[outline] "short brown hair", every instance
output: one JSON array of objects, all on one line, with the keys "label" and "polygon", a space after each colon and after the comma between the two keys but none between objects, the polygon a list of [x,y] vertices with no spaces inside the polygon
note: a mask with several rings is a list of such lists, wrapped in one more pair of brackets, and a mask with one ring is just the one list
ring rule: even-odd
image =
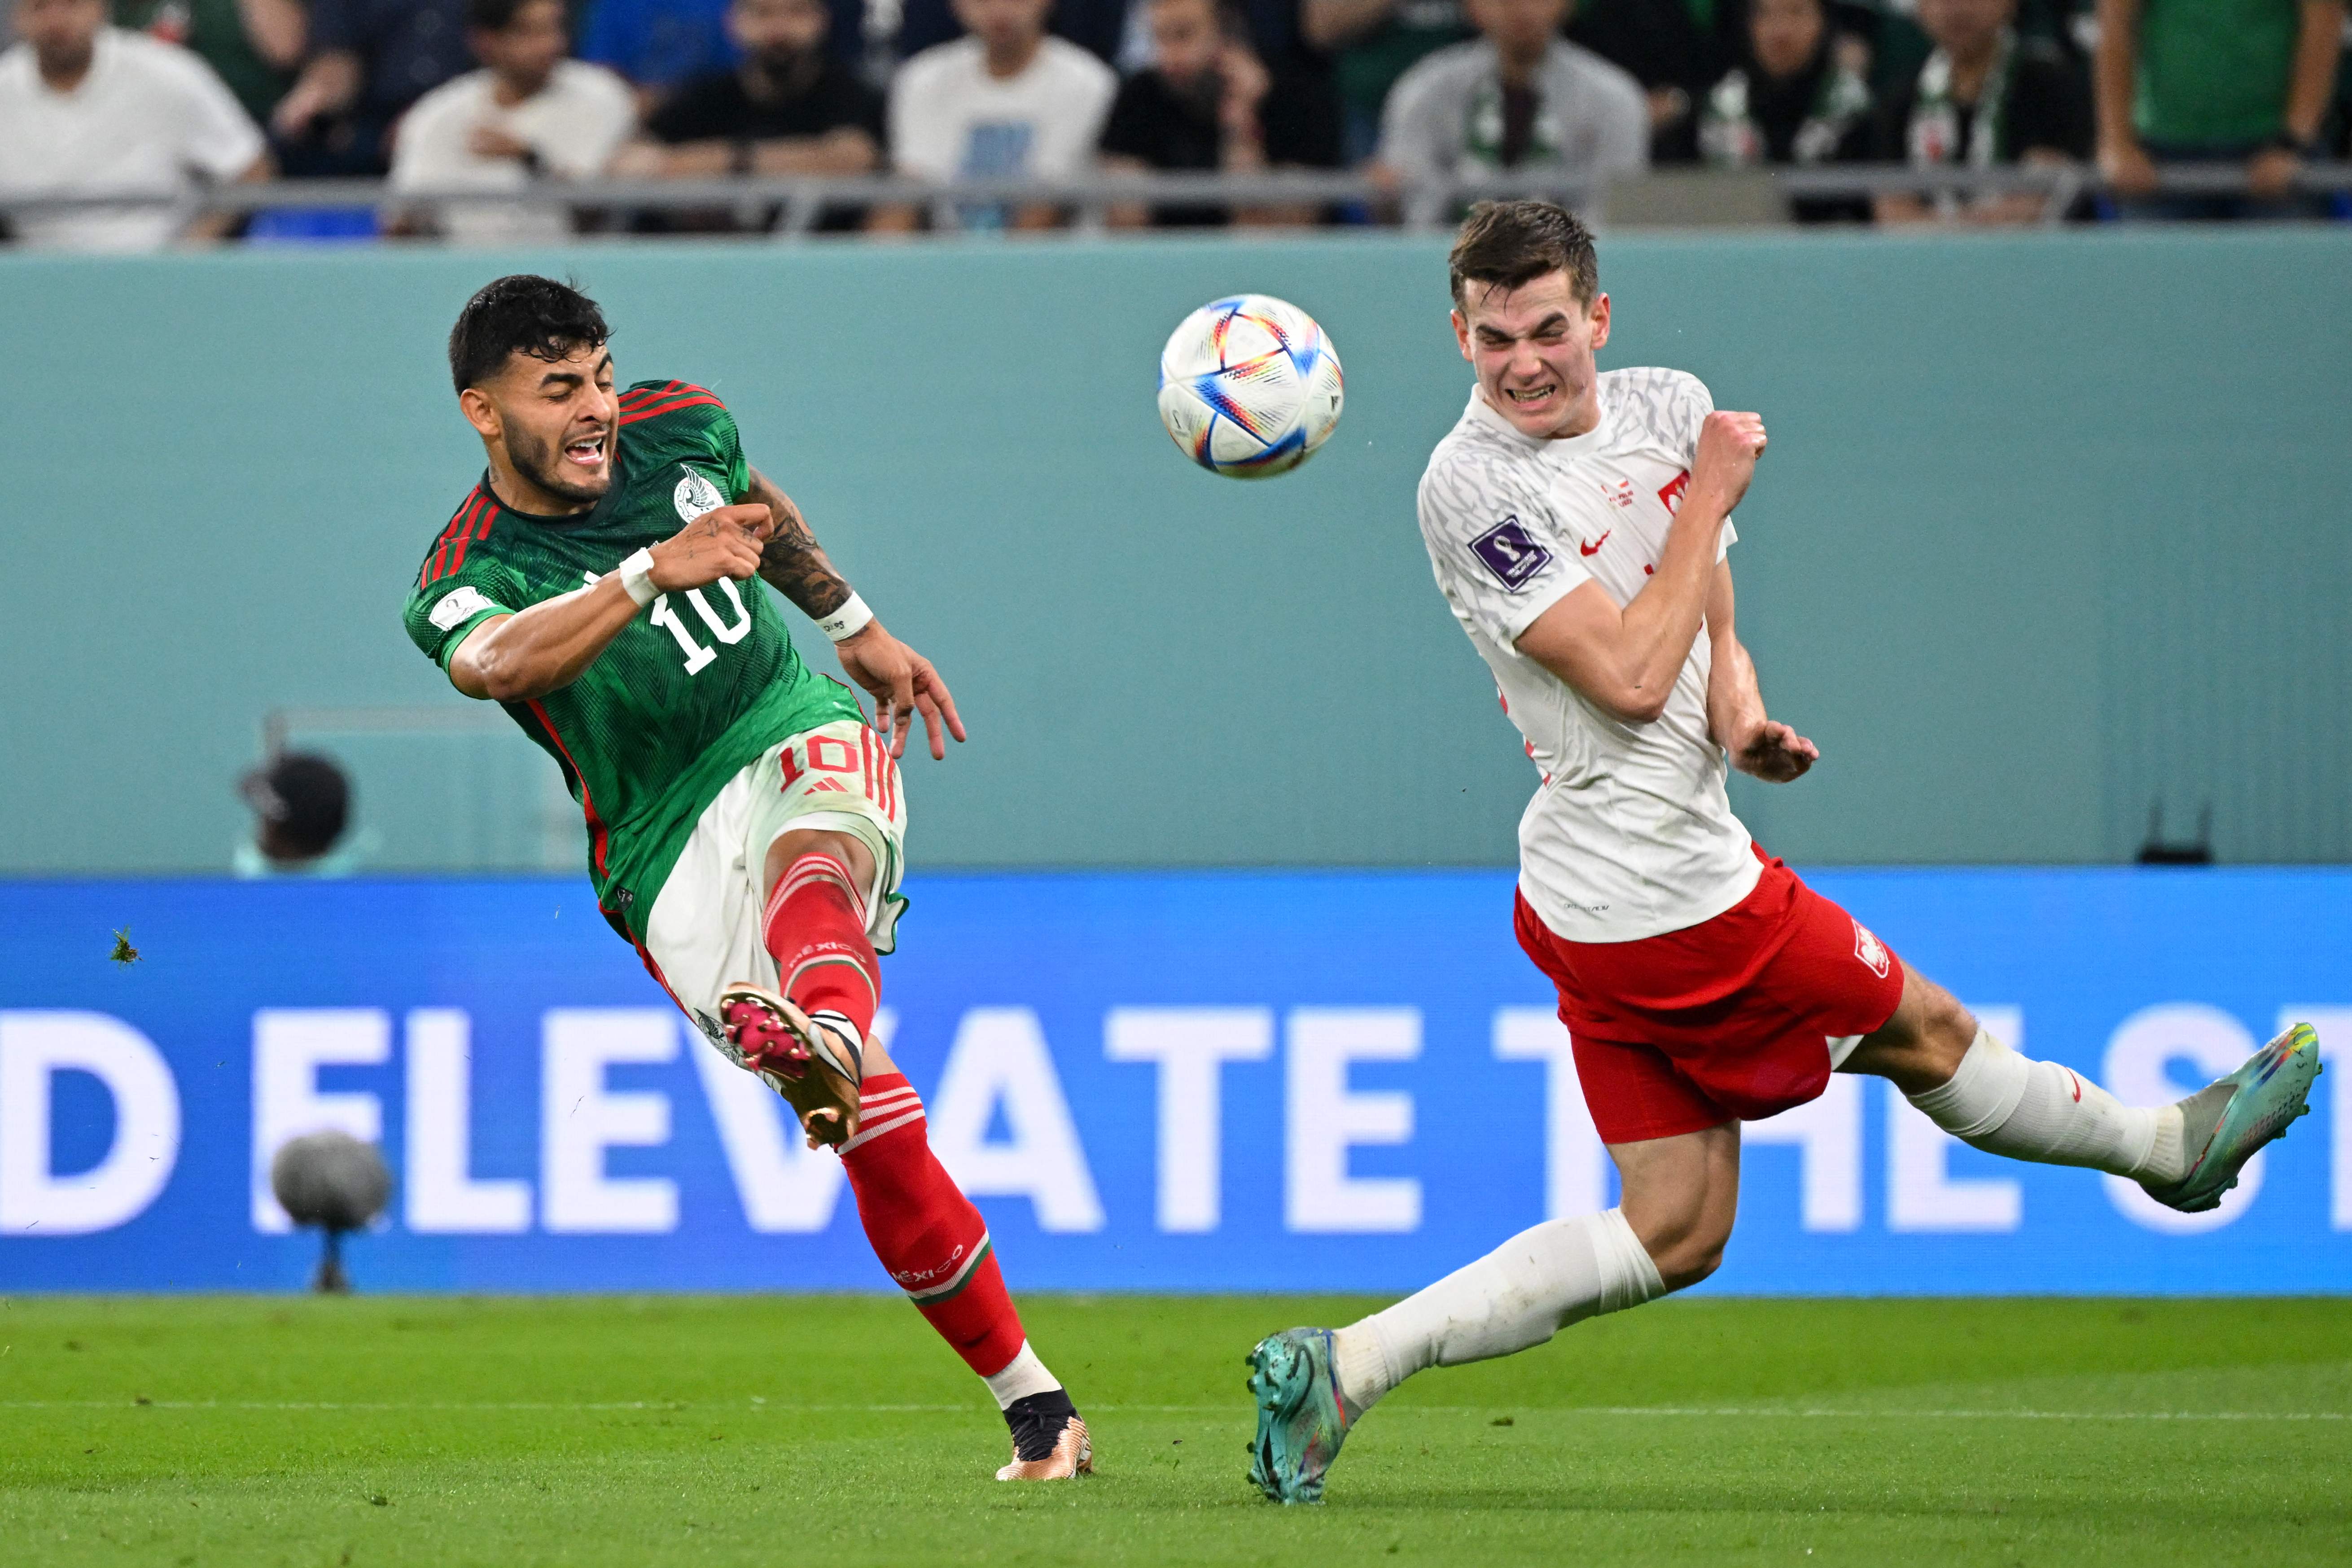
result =
[{"label": "short brown hair", "polygon": [[1465,304],[1465,284],[1476,282],[1512,290],[1554,270],[1565,271],[1578,301],[1589,307],[1599,293],[1597,257],[1591,233],[1577,216],[1559,205],[1539,199],[1482,202],[1474,206],[1459,230],[1449,258],[1451,293],[1457,307]]}]

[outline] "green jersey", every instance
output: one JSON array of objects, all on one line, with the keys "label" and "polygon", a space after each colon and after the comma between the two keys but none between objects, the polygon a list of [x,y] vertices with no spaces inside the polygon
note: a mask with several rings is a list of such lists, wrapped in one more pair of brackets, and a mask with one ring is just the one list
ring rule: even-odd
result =
[{"label": "green jersey", "polygon": [[2149,0],[2141,16],[2134,125],[2143,139],[2161,145],[2247,150],[2282,130],[2301,21],[2300,0]]},{"label": "green jersey", "polygon": [[184,46],[208,64],[257,123],[266,127],[276,105],[292,85],[294,73],[273,67],[257,51],[246,28],[238,0],[110,0],[111,17],[116,26],[133,31],[143,31],[169,42]]},{"label": "green jersey", "polygon": [[[502,704],[518,724],[555,760],[588,822],[591,877],[606,920],[632,942],[641,942],[654,900],[704,809],[734,775],[783,738],[861,713],[849,689],[808,668],[762,586],[724,579],[705,587],[659,595],[611,642],[575,682],[538,699]],[[590,511],[563,517],[535,517],[503,506],[485,476],[430,546],[406,605],[404,625],[417,647],[444,668],[467,637],[487,617],[514,612],[589,585],[639,549],[665,541],[701,513],[745,497],[750,477],[734,419],[713,393],[678,382],[640,382],[622,394],[611,489]]]}]

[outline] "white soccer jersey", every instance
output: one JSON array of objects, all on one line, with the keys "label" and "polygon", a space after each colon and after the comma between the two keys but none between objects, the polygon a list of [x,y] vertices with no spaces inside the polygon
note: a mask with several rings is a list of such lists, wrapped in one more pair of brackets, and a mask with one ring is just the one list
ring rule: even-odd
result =
[{"label": "white soccer jersey", "polygon": [[[107,26],[96,36],[91,67],[70,92],[57,92],[41,76],[33,47],[22,42],[0,55],[0,190],[14,195],[177,195],[190,189],[192,173],[223,183],[245,174],[268,148],[262,133],[209,65],[193,52],[142,34]],[[26,245],[95,250],[150,250],[166,245],[181,224],[169,211],[92,210],[15,218],[16,236]]]},{"label": "white soccer jersey", "polygon": [[[1599,376],[1600,424],[1581,437],[1545,440],[1520,434],[1474,389],[1466,413],[1433,452],[1419,489],[1419,521],[1439,587],[1493,673],[1505,707],[1544,780],[1519,823],[1522,894],[1556,935],[1580,942],[1629,942],[1693,926],[1731,909],[1756,886],[1760,866],[1725,793],[1727,755],[1709,735],[1706,700],[1711,659],[1707,637],[1697,637],[1659,721],[1629,726],[1608,715],[1513,645],[1546,609],[1590,580],[1622,606],[1639,592],[1660,561],[1670,521],[1688,483],[1702,421],[1714,405],[1704,384],[1678,370],[1638,367]],[[1737,536],[1726,522],[1723,549]]]}]

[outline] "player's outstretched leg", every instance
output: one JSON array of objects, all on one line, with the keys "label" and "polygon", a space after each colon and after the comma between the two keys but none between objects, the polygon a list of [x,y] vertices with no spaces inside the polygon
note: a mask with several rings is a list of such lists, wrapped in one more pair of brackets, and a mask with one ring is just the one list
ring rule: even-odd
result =
[{"label": "player's outstretched leg", "polygon": [[1090,1434],[1064,1388],[1029,1346],[980,1215],[938,1162],[928,1142],[926,1116],[918,1094],[869,1038],[880,979],[858,879],[843,854],[820,847],[794,856],[779,875],[766,910],[763,937],[782,977],[781,995],[749,984],[730,986],[721,996],[722,1021],[736,1049],[794,1106],[812,1142],[838,1147],[866,1233],[878,1259],[928,1321],[988,1384],[1011,1430],[1013,1460],[996,1473],[1006,1480],[1069,1479],[1093,1470]]},{"label": "player's outstretched leg", "polygon": [[1002,1480],[1065,1479],[1093,1471],[1090,1434],[1064,1388],[1031,1348],[999,1268],[983,1219],[940,1164],[928,1143],[923,1105],[904,1077],[893,1071],[869,1077],[864,1089],[860,1131],[843,1146],[842,1156],[865,1230],[878,1258],[929,1322],[988,1384],[1011,1430],[1014,1455],[996,1475]]},{"label": "player's outstretched leg", "polygon": [[1454,1365],[1512,1353],[1545,1342],[1566,1324],[1653,1300],[1666,1289],[1655,1266],[1619,1208],[1598,1215],[1539,1225],[1404,1300],[1343,1330],[1295,1329],[1264,1339],[1248,1357],[1258,1418],[1250,1478],[1270,1500],[1290,1504],[1320,1502],[1327,1471],[1356,1421],[1397,1384],[1432,1365]]},{"label": "player's outstretched leg", "polygon": [[1975,1148],[2024,1161],[2089,1167],[2137,1181],[2158,1201],[2189,1213],[2216,1207],[2250,1158],[2308,1110],[2307,1094],[2321,1068],[2317,1037],[2309,1024],[2292,1025],[2236,1070],[2170,1106],[2126,1108],[2103,1089],[2059,1064],[2024,1058],[1982,1029],[1948,994],[1912,973],[1895,1019],[1859,1047],[1846,1068],[1887,1075],[1935,1124]]},{"label": "player's outstretched leg", "polygon": [[[1637,1306],[1665,1293],[1670,1285],[1621,1208],[1539,1225],[1408,1299],[1344,1329],[1292,1329],[1263,1339],[1247,1358],[1258,1417],[1249,1477],[1268,1499],[1287,1504],[1320,1502],[1328,1468],[1358,1419],[1393,1387],[1422,1370],[1507,1355],[1548,1342],[1560,1328],[1591,1316]],[[1718,1144],[1728,1142],[1730,1180],[1736,1184],[1736,1128],[1674,1139],[1668,1159],[1719,1157]],[[1694,1202],[1727,1235],[1734,1194],[1717,1194],[1710,1205],[1702,1172]],[[1721,1234],[1697,1237],[1696,1226],[1688,1235],[1708,1260],[1672,1279],[1675,1289],[1703,1278],[1721,1248]]]}]

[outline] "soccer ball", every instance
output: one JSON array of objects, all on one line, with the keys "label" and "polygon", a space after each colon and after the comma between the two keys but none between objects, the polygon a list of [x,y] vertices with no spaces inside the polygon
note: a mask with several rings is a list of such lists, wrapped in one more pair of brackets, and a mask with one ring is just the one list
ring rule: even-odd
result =
[{"label": "soccer ball", "polygon": [[1268,296],[1246,294],[1218,300],[1191,313],[1171,336],[1162,353],[1158,403],[1164,427],[1181,449],[1202,467],[1227,477],[1259,479],[1297,468],[1330,436],[1340,416],[1343,400],[1342,369],[1330,341],[1311,318],[1290,303]]}]

